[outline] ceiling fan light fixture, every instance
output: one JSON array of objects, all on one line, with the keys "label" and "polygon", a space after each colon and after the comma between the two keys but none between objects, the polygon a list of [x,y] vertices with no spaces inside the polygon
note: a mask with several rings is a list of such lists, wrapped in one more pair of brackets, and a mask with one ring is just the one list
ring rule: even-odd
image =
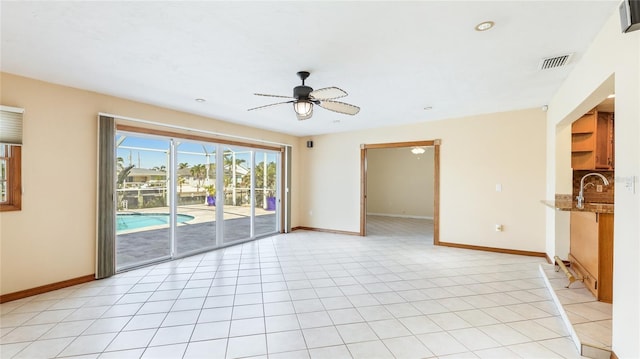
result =
[{"label": "ceiling fan light fixture", "polygon": [[302,117],[310,115],[313,109],[313,105],[314,104],[309,101],[304,100],[300,100],[293,103],[294,111],[295,111],[297,115],[302,116]]},{"label": "ceiling fan light fixture", "polygon": [[305,79],[309,76],[309,72],[303,71],[299,71],[298,75],[302,81],[302,85],[293,88],[293,96],[286,96],[255,93],[254,95],[281,98],[285,98],[290,100],[256,107],[247,110],[250,111],[287,103],[292,103],[298,120],[305,120],[313,117],[313,104],[317,105],[324,109],[332,111],[337,113],[349,115],[355,115],[361,110],[358,106],[334,100],[340,98],[347,96],[346,92],[336,87],[328,87],[315,90],[311,87],[305,85]]}]

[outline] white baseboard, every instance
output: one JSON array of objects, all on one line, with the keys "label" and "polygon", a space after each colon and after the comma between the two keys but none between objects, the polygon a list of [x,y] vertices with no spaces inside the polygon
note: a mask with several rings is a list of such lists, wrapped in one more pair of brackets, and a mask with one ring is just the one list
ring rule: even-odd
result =
[{"label": "white baseboard", "polygon": [[411,215],[397,214],[377,213],[367,213],[367,215],[383,216],[388,217],[406,218],[419,219],[429,219],[433,220],[433,216],[417,216]]}]

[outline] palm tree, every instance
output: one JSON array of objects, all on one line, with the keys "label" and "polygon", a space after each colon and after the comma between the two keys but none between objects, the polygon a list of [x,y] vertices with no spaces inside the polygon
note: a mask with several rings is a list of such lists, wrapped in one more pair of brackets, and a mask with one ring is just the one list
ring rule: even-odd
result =
[{"label": "palm tree", "polygon": [[121,157],[117,157],[117,170],[120,171],[124,168],[124,159]]},{"label": "palm tree", "polygon": [[184,169],[189,167],[189,164],[186,162],[182,163],[179,163],[178,168],[179,169]]},{"label": "palm tree", "polygon": [[[267,197],[275,197],[276,175],[276,162],[268,162],[266,165],[266,184],[265,181],[265,162],[259,162],[255,167],[255,173],[256,179],[255,184],[256,194],[261,193],[258,191],[262,190],[262,196],[256,196],[257,204],[262,206],[263,208],[267,209]],[[248,180],[246,184],[251,184]]]},{"label": "palm tree", "polygon": [[[131,171],[135,166],[133,164],[126,167],[123,167],[119,157],[118,159],[117,186],[119,188],[124,188],[124,183],[126,179]],[[124,207],[123,203],[125,192],[123,191],[117,191],[117,201],[118,209]]]},{"label": "palm tree", "polygon": [[271,162],[267,163],[267,182],[268,183],[264,184],[264,162],[261,162],[256,165],[255,169],[256,177],[256,188],[265,188],[272,189],[275,187],[276,177],[276,162]]},{"label": "palm tree", "polygon": [[[232,153],[227,153],[223,155],[224,159],[224,165],[225,169],[227,169],[231,170],[234,164],[233,157]],[[246,162],[246,160],[238,158],[236,158],[235,161],[235,165],[238,166]]]},{"label": "palm tree", "polygon": [[126,167],[125,167],[118,171],[118,173],[117,178],[118,176],[117,183],[120,188],[121,187],[128,176],[131,170],[131,169],[135,167],[135,165],[130,165]]},{"label": "palm tree", "polygon": [[197,182],[197,187],[196,191],[199,191],[200,186],[201,186],[203,178],[206,172],[206,168],[204,164],[198,164],[191,167],[190,172],[193,177],[196,178]]},{"label": "palm tree", "polygon": [[179,187],[179,192],[182,193],[182,187],[186,182],[186,180],[184,176],[179,176],[177,179],[177,180]]},{"label": "palm tree", "polygon": [[237,179],[236,167],[247,161],[243,159],[236,158],[234,162],[235,154],[232,152],[228,152],[223,155],[224,162],[223,165],[224,171],[224,175],[223,180],[225,189],[231,187],[232,191],[232,204],[237,205],[236,189]]}]

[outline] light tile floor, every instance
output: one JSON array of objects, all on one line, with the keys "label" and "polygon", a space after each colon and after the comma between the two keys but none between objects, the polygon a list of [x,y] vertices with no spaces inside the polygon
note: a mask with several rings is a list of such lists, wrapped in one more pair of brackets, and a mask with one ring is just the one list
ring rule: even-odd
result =
[{"label": "light tile floor", "polygon": [[580,358],[545,285],[538,268],[543,259],[538,258],[433,246],[429,223],[423,220],[395,221],[397,228],[389,221],[372,219],[368,237],[361,237],[302,231],[277,236],[124,273],[108,278],[0,305],[0,357],[8,358],[78,357],[85,358],[420,358]]},{"label": "light tile floor", "polygon": [[612,351],[612,304],[598,301],[588,289],[579,281],[571,284],[570,288],[566,288],[568,281],[565,275],[560,271],[556,273],[553,265],[543,265],[542,267],[559,301],[562,305],[568,319],[572,325],[581,344],[595,348]]}]

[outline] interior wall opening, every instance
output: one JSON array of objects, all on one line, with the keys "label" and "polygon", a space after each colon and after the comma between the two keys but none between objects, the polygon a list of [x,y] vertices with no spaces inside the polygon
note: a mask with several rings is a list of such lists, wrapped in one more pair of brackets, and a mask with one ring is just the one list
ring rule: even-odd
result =
[{"label": "interior wall opening", "polygon": [[361,235],[403,238],[415,238],[424,239],[430,243],[438,243],[439,195],[439,141],[421,141],[417,142],[396,143],[373,145],[363,145],[362,152],[362,193]]}]

